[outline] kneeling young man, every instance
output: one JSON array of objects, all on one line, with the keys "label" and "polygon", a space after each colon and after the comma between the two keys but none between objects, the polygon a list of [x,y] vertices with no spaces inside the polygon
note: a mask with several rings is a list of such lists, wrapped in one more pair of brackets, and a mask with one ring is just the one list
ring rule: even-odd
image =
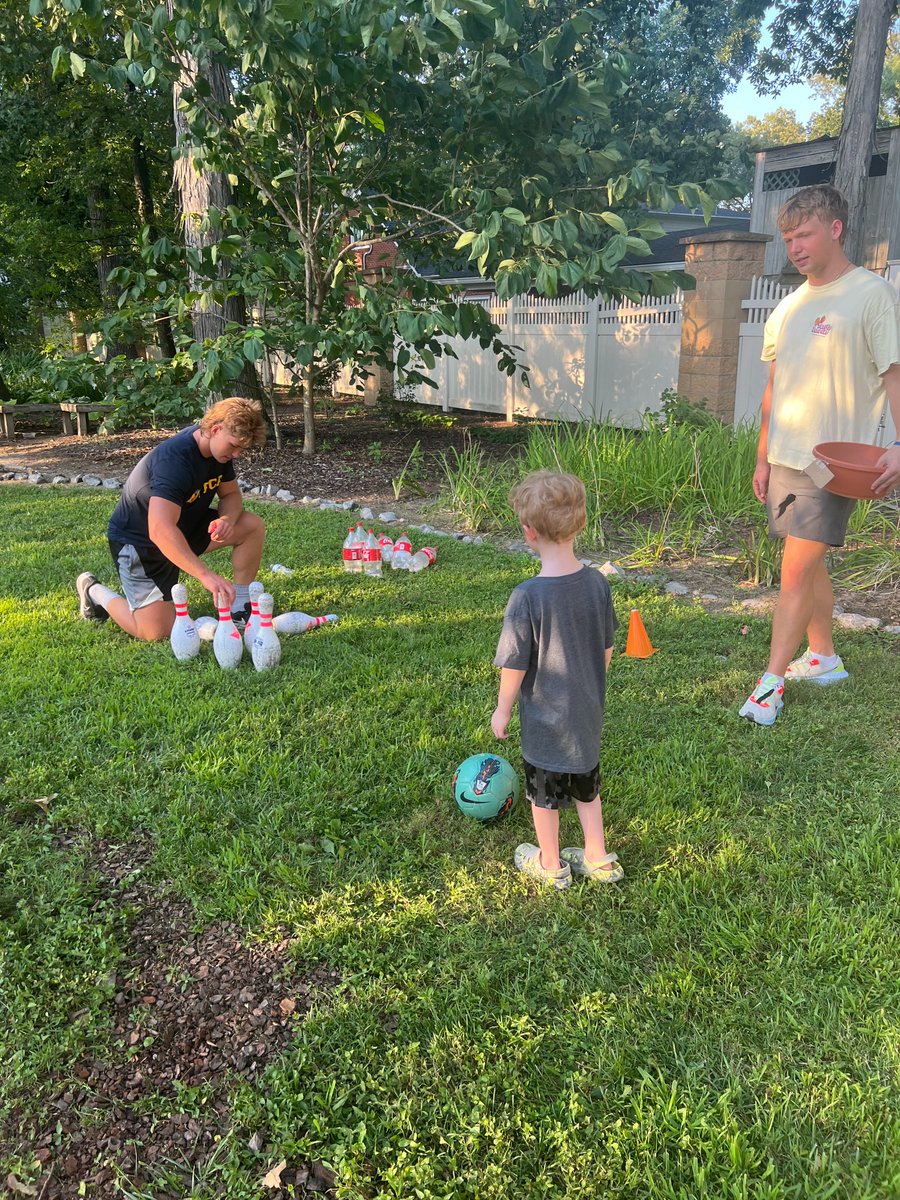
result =
[{"label": "kneeling young man", "polygon": [[[159,444],[139,461],[130,474],[108,525],[108,539],[124,596],[104,586],[89,572],[82,573],[76,582],[82,618],[93,620],[111,619],[131,636],[146,641],[163,640],[170,634],[176,616],[170,592],[182,571],[198,580],[220,604],[229,604],[236,618],[245,619],[249,612],[248,587],[258,573],[266,530],[260,517],[244,510],[233,463],[244,451],[265,441],[267,427],[259,404],[240,398],[225,398],[209,408],[200,421]],[[201,554],[229,546],[235,584],[203,563]]]}]

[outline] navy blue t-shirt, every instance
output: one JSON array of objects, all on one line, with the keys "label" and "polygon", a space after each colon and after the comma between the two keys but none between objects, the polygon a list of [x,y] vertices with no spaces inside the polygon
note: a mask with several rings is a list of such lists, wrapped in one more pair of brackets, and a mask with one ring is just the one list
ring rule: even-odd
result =
[{"label": "navy blue t-shirt", "polygon": [[177,525],[186,536],[209,523],[211,507],[221,483],[235,480],[234,463],[221,464],[214,457],[204,458],[193,436],[199,426],[193,425],[166,440],[147,453],[136,465],[125,482],[119,502],[110,519],[107,535],[111,541],[142,547],[153,545],[148,532],[149,501],[153,497],[159,497],[179,505],[183,511]]}]

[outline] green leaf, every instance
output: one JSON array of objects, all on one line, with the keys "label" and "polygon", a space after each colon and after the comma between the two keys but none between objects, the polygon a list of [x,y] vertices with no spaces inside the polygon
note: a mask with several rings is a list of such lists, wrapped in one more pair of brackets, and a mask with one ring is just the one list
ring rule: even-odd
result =
[{"label": "green leaf", "polygon": [[536,277],[536,287],[539,293],[552,297],[556,296],[558,292],[558,271],[556,267],[547,263],[541,263],[538,269]]},{"label": "green leaf", "polygon": [[476,238],[477,234],[473,231],[466,231],[459,236],[454,246],[454,250],[459,250],[471,244]]},{"label": "green leaf", "polygon": [[57,78],[67,70],[68,66],[69,57],[67,52],[63,46],[58,45],[54,49],[51,55],[52,77]]},{"label": "green leaf", "polygon": [[363,114],[366,121],[380,132],[385,132],[385,123],[382,117],[378,114],[372,111],[366,110]]},{"label": "green leaf", "polygon": [[445,11],[436,13],[437,19],[457,37],[461,41],[465,41],[465,36],[463,28],[457,18],[450,13]]},{"label": "green leaf", "polygon": [[73,77],[77,79],[84,76],[86,64],[84,59],[74,51],[69,55],[70,63],[70,70]]},{"label": "green leaf", "polygon": [[627,235],[627,226],[624,220],[618,213],[609,210],[599,213],[600,218],[617,232],[623,235]]},{"label": "green leaf", "polygon": [[513,207],[505,207],[502,213],[503,218],[515,225],[523,227],[526,223],[526,218],[523,212],[517,208]]}]

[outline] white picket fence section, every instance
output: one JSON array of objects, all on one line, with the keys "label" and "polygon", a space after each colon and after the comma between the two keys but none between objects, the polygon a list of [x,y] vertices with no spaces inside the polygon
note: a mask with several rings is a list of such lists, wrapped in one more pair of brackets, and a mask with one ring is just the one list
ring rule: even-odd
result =
[{"label": "white picket fence section", "polygon": [[470,298],[487,307],[503,341],[515,347],[518,358],[529,367],[530,387],[498,371],[494,353],[482,350],[477,341],[456,338],[449,341],[457,357],[443,356],[430,376],[439,384],[436,390],[424,385],[416,390],[416,399],[425,404],[439,404],[445,409],[465,409],[500,413],[510,420],[517,415],[612,421],[636,427],[647,410],[658,411],[662,390],[677,385],[681,332],[682,296],[680,292],[664,299],[645,298],[641,303],[586,298],[581,292],[558,298],[527,296],[501,303],[492,293]]}]

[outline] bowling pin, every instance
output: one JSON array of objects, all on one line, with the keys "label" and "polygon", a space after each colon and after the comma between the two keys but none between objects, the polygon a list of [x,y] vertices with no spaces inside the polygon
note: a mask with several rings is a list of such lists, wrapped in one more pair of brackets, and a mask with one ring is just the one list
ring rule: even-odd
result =
[{"label": "bowling pin", "polygon": [[244,631],[244,642],[247,652],[251,651],[253,638],[259,626],[258,597],[264,590],[264,586],[260,581],[255,581],[250,584],[248,589],[251,608],[251,614]]},{"label": "bowling pin", "polygon": [[213,648],[216,659],[221,668],[227,670],[235,669],[239,664],[243,651],[243,642],[240,633],[235,626],[231,616],[230,606],[217,595],[216,600],[219,618],[213,641]]},{"label": "bowling pin", "polygon": [[253,664],[257,671],[272,669],[278,665],[281,659],[281,644],[272,622],[273,597],[268,593],[262,592],[258,598],[258,604],[260,624],[252,643],[251,652]]},{"label": "bowling pin", "polygon": [[279,614],[273,618],[273,627],[279,635],[301,633],[305,632],[320,625],[336,623],[339,618],[334,614],[314,617],[305,613],[294,611],[290,611]]},{"label": "bowling pin", "polygon": [[182,584],[178,583],[172,586],[171,594],[176,612],[175,621],[170,636],[170,643],[175,657],[180,661],[186,661],[195,657],[200,652],[200,641],[195,624],[188,614],[187,599],[187,588]]},{"label": "bowling pin", "polygon": [[196,619],[195,625],[198,636],[201,641],[213,642],[218,623],[215,618],[208,616],[201,616]]}]

